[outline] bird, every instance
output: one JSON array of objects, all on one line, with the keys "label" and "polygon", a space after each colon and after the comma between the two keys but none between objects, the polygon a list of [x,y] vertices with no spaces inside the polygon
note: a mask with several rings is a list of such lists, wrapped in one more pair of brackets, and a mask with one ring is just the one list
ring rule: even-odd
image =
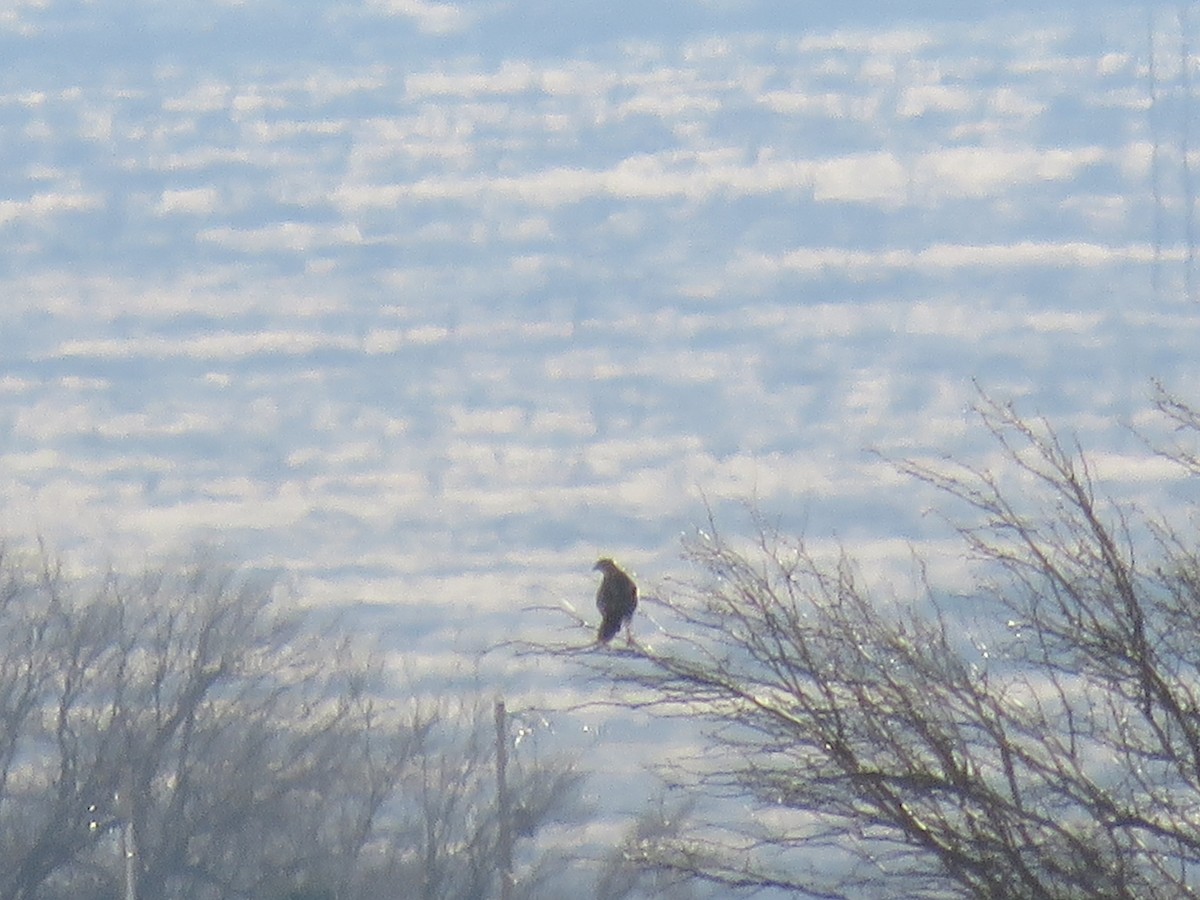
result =
[{"label": "bird", "polygon": [[606,643],[614,637],[624,624],[628,628],[637,605],[638,599],[637,586],[630,576],[620,569],[611,558],[601,558],[595,564],[593,569],[604,573],[596,595],[596,605],[602,616],[597,635],[597,642]]}]

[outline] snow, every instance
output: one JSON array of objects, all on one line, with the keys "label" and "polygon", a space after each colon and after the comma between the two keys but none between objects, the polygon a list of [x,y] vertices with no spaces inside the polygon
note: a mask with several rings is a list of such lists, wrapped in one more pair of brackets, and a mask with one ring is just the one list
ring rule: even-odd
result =
[{"label": "snow", "polygon": [[[782,14],[769,3],[610,4],[568,22],[558,4],[382,2],[94,3],[42,0],[0,13],[1,235],[0,285],[0,528],[20,541],[42,535],[79,567],[137,567],[194,540],[215,541],[249,565],[286,573],[298,602],[386,612],[366,619],[416,680],[480,673],[516,707],[578,695],[570,675],[495,648],[509,638],[561,639],[538,605],[591,609],[594,558],[613,555],[656,594],[680,573],[679,536],[748,498],[815,540],[845,543],[883,580],[904,578],[913,548],[946,554],[944,527],[923,514],[935,499],[875,456],[955,457],[984,465],[994,451],[971,415],[976,385],[1079,435],[1106,486],[1145,505],[1183,503],[1184,483],[1129,435],[1126,425],[1143,417],[1154,377],[1185,393],[1200,380],[1200,338],[1185,204],[1194,191],[1180,153],[1191,98],[1182,91],[1174,10],[1075,5],[898,4],[883,22],[852,4]],[[1157,108],[1149,103],[1147,16],[1157,29]],[[961,560],[945,559],[933,570],[961,579]]]}]

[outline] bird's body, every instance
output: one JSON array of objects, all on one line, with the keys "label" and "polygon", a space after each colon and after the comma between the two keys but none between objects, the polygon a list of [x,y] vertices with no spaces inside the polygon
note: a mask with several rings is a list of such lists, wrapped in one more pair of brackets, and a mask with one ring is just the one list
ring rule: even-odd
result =
[{"label": "bird's body", "polygon": [[609,558],[602,558],[595,564],[594,569],[603,572],[603,578],[597,592],[596,604],[602,618],[596,639],[601,643],[606,643],[614,637],[624,624],[628,628],[637,605],[637,587],[633,580]]}]

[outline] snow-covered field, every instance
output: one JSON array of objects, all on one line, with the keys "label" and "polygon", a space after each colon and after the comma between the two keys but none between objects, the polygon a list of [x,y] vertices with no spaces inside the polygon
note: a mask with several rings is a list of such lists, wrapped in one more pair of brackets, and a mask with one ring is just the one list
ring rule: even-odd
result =
[{"label": "snow-covered field", "polygon": [[851,4],[700,3],[428,2],[424,0],[189,2],[40,0],[0,10],[0,527],[19,541],[42,535],[78,566],[136,567],[197,540],[216,542],[247,564],[280,570],[299,602],[354,607],[415,678],[483,683],[546,706],[589,689],[495,647],[501,640],[553,636],[551,617],[525,609],[569,602],[590,616],[596,555],[615,555],[654,593],[678,570],[679,535],[748,497],[816,540],[842,539],[878,574],[906,565],[911,545],[944,537],[923,511],[932,499],[875,456],[948,454],[983,465],[994,451],[970,416],[974,384],[1077,433],[1114,491],[1152,503],[1172,502],[1180,487],[1125,429],[1144,414],[1153,376],[1186,394],[1200,381],[1200,334],[1191,224],[1194,63],[1179,67],[1200,29],[1179,7],[892,4],[886,18]]}]

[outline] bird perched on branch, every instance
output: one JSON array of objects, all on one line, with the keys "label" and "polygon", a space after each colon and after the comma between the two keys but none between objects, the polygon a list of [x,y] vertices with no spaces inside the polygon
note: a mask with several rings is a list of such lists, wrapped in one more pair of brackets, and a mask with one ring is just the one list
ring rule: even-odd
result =
[{"label": "bird perched on branch", "polygon": [[598,643],[606,643],[612,639],[624,624],[628,630],[637,604],[637,587],[633,580],[609,558],[600,558],[593,568],[604,573],[603,578],[597,592],[596,603],[602,617],[597,636]]}]

